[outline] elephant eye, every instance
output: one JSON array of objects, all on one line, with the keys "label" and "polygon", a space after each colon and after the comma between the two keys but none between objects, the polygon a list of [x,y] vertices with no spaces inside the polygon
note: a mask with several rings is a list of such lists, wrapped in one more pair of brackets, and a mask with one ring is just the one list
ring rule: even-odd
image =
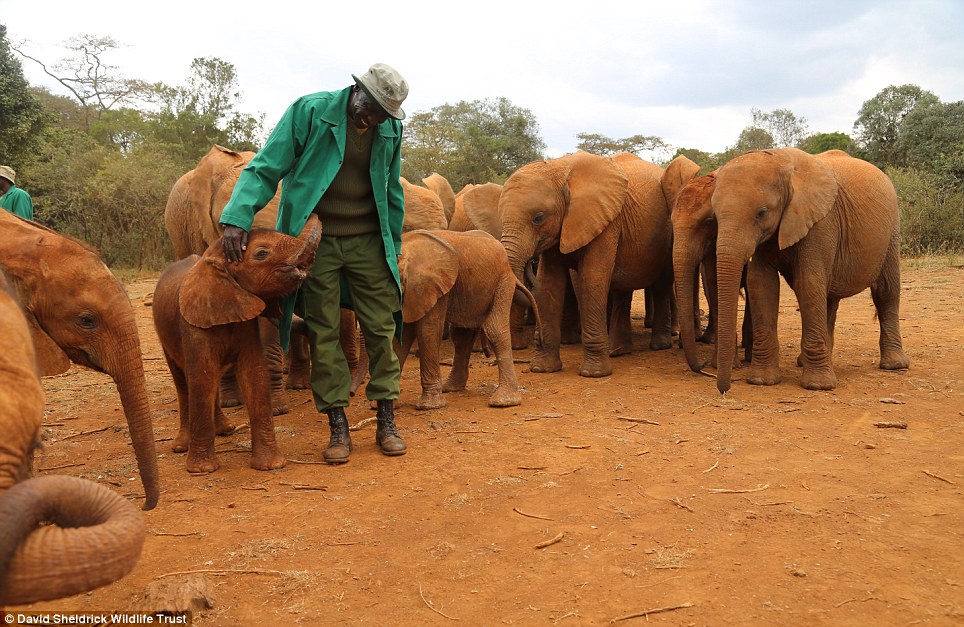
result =
[{"label": "elephant eye", "polygon": [[96,322],[94,316],[90,313],[86,312],[78,315],[78,321],[81,327],[88,329],[92,329],[96,326]]},{"label": "elephant eye", "polygon": [[268,255],[268,251],[264,249],[258,249],[254,255],[255,260],[261,260],[265,259]]},{"label": "elephant eye", "polygon": [[762,220],[766,215],[768,211],[767,207],[763,207],[758,210],[758,211],[756,215],[756,220]]},{"label": "elephant eye", "polygon": [[534,215],[532,219],[532,223],[537,226],[543,224],[545,221],[546,217],[544,212],[539,212]]}]

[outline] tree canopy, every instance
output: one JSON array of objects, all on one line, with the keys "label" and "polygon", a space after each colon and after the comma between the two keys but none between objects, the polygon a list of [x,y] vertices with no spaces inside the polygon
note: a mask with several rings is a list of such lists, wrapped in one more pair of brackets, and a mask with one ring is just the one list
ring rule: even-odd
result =
[{"label": "tree canopy", "polygon": [[29,90],[29,84],[24,77],[20,60],[13,56],[7,36],[7,27],[0,23],[0,130],[0,153],[3,157],[4,163],[18,170],[30,160],[45,122],[45,111],[43,105]]}]

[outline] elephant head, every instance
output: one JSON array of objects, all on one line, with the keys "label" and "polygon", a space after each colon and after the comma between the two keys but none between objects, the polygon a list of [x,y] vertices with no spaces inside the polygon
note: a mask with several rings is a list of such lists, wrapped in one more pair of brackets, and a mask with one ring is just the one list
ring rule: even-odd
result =
[{"label": "elephant head", "polygon": [[585,246],[604,230],[622,211],[627,194],[628,179],[612,159],[579,151],[564,157],[530,163],[515,171],[504,184],[499,202],[499,210],[503,228],[502,241],[508,253],[510,263],[517,277],[522,279],[525,266],[530,259],[555,246],[564,254],[573,252]]},{"label": "elephant head", "polygon": [[220,242],[212,244],[185,276],[179,294],[179,310],[189,324],[203,328],[251,320],[265,312],[280,314],[277,300],[297,289],[310,271],[321,236],[322,227],[317,215],[312,214],[298,237],[289,236],[273,229],[253,228],[249,234],[247,250],[241,262],[233,264],[227,260]]},{"label": "elephant head", "polygon": [[119,392],[145,493],[144,510],[155,507],[159,494],[159,485],[152,419],[145,382],[140,342],[133,309],[124,288],[95,252],[84,244],[35,223],[20,219],[7,212],[0,212],[0,229],[5,234],[0,240],[0,260],[22,303],[32,335],[41,374],[45,376],[65,372],[72,362],[112,376]]},{"label": "elephant head", "polygon": [[476,229],[487,232],[497,239],[501,239],[503,229],[502,222],[499,212],[499,200],[504,186],[496,183],[484,183],[486,184],[466,186],[455,199],[455,212],[450,223],[449,229],[455,231],[466,231]]},{"label": "elephant head", "polygon": [[695,372],[701,371],[704,365],[699,358],[696,343],[695,315],[699,265],[708,255],[715,254],[717,227],[711,204],[711,200],[715,185],[715,172],[692,180],[681,189],[672,206],[674,273],[680,325],[680,339],[689,367]]},{"label": "elephant head", "polygon": [[138,559],[146,532],[141,515],[129,502],[103,486],[78,478],[53,476],[30,478],[33,454],[38,442],[44,407],[43,394],[29,327],[12,287],[0,272],[0,326],[4,331],[0,336],[0,405],[4,410],[0,418],[0,540],[0,606],[23,604],[75,595],[115,581],[131,570]]},{"label": "elephant head", "polygon": [[447,223],[450,222],[455,210],[455,194],[448,180],[440,174],[434,172],[430,175],[422,179],[423,184],[438,195],[442,203]]},{"label": "elephant head", "polygon": [[723,393],[730,388],[731,370],[735,345],[735,326],[741,277],[744,267],[758,247],[774,238],[780,250],[791,246],[806,236],[812,226],[828,214],[834,207],[838,194],[838,183],[832,171],[817,158],[797,149],[782,149],[755,151],[741,155],[728,162],[718,171],[711,204],[718,224],[717,249],[717,269],[719,297],[719,312],[717,346],[718,354],[718,389]]},{"label": "elephant head", "polygon": [[403,177],[400,177],[404,196],[405,208],[405,215],[403,223],[403,232],[420,229],[443,229],[447,228],[448,223],[442,201],[436,193],[429,189],[412,184]]}]

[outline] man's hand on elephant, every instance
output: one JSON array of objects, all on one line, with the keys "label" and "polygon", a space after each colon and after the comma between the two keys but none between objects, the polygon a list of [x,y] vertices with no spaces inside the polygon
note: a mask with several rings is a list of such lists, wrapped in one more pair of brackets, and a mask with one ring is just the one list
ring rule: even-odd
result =
[{"label": "man's hand on elephant", "polygon": [[240,262],[247,247],[248,237],[248,232],[241,228],[233,225],[224,225],[224,230],[222,240],[222,244],[225,255],[230,262]]}]

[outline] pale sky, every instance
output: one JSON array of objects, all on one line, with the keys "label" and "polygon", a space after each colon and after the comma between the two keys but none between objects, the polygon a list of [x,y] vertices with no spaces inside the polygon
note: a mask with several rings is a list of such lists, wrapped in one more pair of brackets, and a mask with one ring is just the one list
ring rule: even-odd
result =
[{"label": "pale sky", "polygon": [[[677,0],[673,2],[598,0],[581,2],[504,0],[471,3],[429,0],[415,2],[295,0],[214,2],[173,0],[149,4],[114,0],[80,3],[57,0],[0,0],[0,18],[12,43],[23,42],[25,51],[52,64],[68,54],[61,43],[81,33],[112,37],[125,46],[105,59],[124,77],[184,85],[195,57],[218,57],[235,65],[243,97],[239,109],[250,114],[265,113],[265,125],[271,129],[290,102],[302,94],[343,88],[376,61],[391,64],[406,77],[412,89],[404,107],[409,114],[462,100],[505,97],[535,114],[550,157],[574,150],[579,132],[599,133],[616,139],[638,134],[658,136],[673,146],[718,152],[733,144],[751,120],[751,107],[769,111],[783,107],[806,119],[810,132],[851,132],[861,104],[889,85],[915,84],[936,94],[944,102],[964,101],[964,0]],[[21,59],[28,82],[66,93],[32,61]]]}]

